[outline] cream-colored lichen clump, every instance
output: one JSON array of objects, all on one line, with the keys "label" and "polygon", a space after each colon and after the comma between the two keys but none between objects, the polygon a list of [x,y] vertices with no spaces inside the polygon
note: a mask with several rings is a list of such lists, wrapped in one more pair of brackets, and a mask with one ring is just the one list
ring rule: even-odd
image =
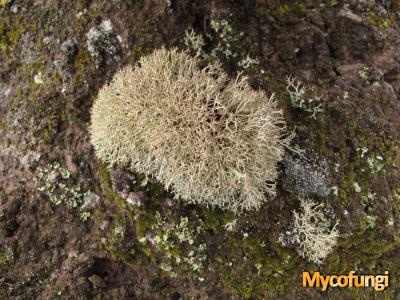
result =
[{"label": "cream-colored lichen clump", "polygon": [[237,212],[259,208],[264,201],[266,194],[273,195],[275,191],[275,181],[277,177],[277,163],[282,158],[285,145],[289,142],[289,138],[285,137],[285,124],[273,96],[268,97],[261,91],[255,91],[248,85],[246,77],[238,76],[233,82],[216,64],[201,68],[199,59],[176,49],[169,50],[161,49],[141,59],[138,65],[125,67],[116,74],[110,83],[101,89],[92,109],[91,124],[91,141],[99,158],[107,163],[127,166],[133,170],[156,178],[173,191],[176,196],[191,202],[202,203],[230,209]]},{"label": "cream-colored lichen clump", "polygon": [[322,212],[319,205],[308,199],[302,199],[301,201],[302,213],[294,212],[294,227],[293,231],[296,243],[300,246],[299,253],[311,262],[318,264],[322,264],[325,259],[332,251],[337,242],[339,235],[337,228],[337,223],[331,228],[330,223],[326,216]]}]

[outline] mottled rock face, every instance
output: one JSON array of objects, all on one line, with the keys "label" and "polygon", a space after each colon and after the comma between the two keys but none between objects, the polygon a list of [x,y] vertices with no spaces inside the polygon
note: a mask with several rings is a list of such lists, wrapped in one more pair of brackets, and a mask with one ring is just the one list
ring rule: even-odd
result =
[{"label": "mottled rock face", "polygon": [[112,24],[110,20],[103,20],[99,27],[92,27],[86,35],[87,39],[86,45],[89,52],[93,59],[99,63],[108,62],[108,63],[113,62],[120,60],[120,57],[116,54],[118,54],[118,40],[113,32],[113,28]]},{"label": "mottled rock face", "polygon": [[76,41],[73,39],[68,38],[70,39],[65,40],[61,45],[60,50],[55,61],[54,62],[55,67],[56,67],[61,78],[64,84],[68,84],[69,80],[71,80],[73,70],[72,65],[73,60],[74,56],[75,55],[77,50],[76,47]]},{"label": "mottled rock face", "polygon": [[136,182],[136,177],[131,173],[127,171],[120,167],[114,167],[111,173],[111,180],[114,191],[116,192],[124,198],[126,198],[130,192],[132,192]]},{"label": "mottled rock face", "polygon": [[[324,1],[259,0],[255,1],[191,1],[187,0],[121,1],[53,1],[0,0],[0,299],[302,299],[320,299],[322,295],[336,300],[380,297],[371,289],[332,289],[326,293],[301,287],[301,273],[306,270],[320,270],[327,274],[354,271],[358,273],[378,274],[388,268],[391,285],[381,296],[394,299],[399,276],[400,173],[400,56],[399,1],[374,0]],[[203,55],[202,59],[218,59],[223,69],[233,78],[237,72],[244,72],[252,86],[276,95],[289,130],[297,132],[290,148],[306,150],[304,159],[289,151],[286,160],[278,165],[280,173],[276,197],[264,204],[258,212],[237,217],[226,212],[183,202],[151,180],[146,182],[143,175],[116,168],[109,170],[97,160],[89,141],[89,112],[100,88],[109,81],[117,70],[164,46],[185,49],[185,32],[191,29],[205,41],[201,51],[190,49],[190,53]],[[319,269],[298,255],[293,228],[293,212],[301,208],[299,196],[322,205],[324,215],[332,226],[338,221],[339,241]],[[298,107],[293,107],[286,89],[286,78],[291,75],[315,90],[321,111],[313,117]],[[48,195],[66,192],[65,202],[77,197],[81,201],[76,208],[53,204]],[[62,172],[47,175],[40,186],[35,183],[40,169],[59,161]]]}]

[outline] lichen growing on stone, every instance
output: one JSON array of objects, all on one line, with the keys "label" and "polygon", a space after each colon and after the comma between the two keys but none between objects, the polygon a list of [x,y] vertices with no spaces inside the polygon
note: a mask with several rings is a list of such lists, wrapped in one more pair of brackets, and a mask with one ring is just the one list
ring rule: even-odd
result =
[{"label": "lichen growing on stone", "polygon": [[274,195],[277,173],[276,163],[281,160],[289,138],[285,136],[285,126],[281,112],[277,106],[273,96],[268,97],[261,91],[256,91],[251,88],[245,77],[238,77],[231,82],[227,75],[212,64],[202,69],[199,60],[175,49],[171,50],[161,49],[146,57],[142,58],[139,65],[134,67],[128,66],[117,73],[111,83],[102,88],[92,110],[91,141],[99,158],[108,163],[126,165],[136,171],[155,177],[178,196],[191,202],[202,203],[230,209],[237,212],[259,208],[265,200],[265,194]]},{"label": "lichen growing on stone", "polygon": [[308,260],[317,264],[322,264],[325,258],[331,253],[333,248],[336,244],[339,233],[336,227],[338,223],[330,230],[330,222],[322,212],[319,205],[312,201],[307,199],[301,200],[302,213],[294,212],[294,227],[293,232],[296,242],[299,246],[299,254]]},{"label": "lichen growing on stone", "polygon": [[97,61],[101,61],[104,55],[108,55],[112,57],[117,56],[118,49],[116,45],[117,41],[113,35],[113,29],[112,24],[110,20],[105,20],[100,24],[99,28],[94,27],[90,29],[86,35],[87,39],[87,49],[92,57]]}]

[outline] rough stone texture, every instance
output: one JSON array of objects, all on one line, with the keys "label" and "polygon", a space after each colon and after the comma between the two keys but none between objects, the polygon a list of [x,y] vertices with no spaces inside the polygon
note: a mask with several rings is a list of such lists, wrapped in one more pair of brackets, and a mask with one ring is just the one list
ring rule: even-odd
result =
[{"label": "rough stone texture", "polygon": [[[399,245],[400,229],[400,147],[400,64],[399,1],[188,1],[77,1],[72,5],[66,1],[13,0],[0,3],[0,299],[321,299],[365,299],[379,297],[372,289],[333,289],[323,293],[301,287],[301,273],[305,270],[319,270],[326,274],[356,272],[375,274],[390,270],[391,286],[381,295],[395,300],[400,294]],[[211,30],[210,20],[228,20],[235,33],[235,44],[230,45],[240,59],[248,55],[260,62],[245,71],[253,87],[276,93],[289,127],[297,134],[292,144],[327,162],[326,181],[317,178],[319,173],[293,157],[291,173],[281,164],[281,183],[278,194],[257,212],[238,216],[226,212],[184,203],[175,198],[155,182],[121,169],[111,171],[96,159],[87,132],[90,108],[99,88],[109,80],[117,69],[162,46],[184,47],[184,31],[191,27],[205,37],[207,54],[224,41]],[[300,193],[329,206],[329,218],[339,220],[340,241],[323,266],[318,268],[299,257],[291,246],[279,244],[279,235],[290,230],[293,209],[298,209]],[[38,191],[35,181],[40,167],[46,167],[56,161],[70,173],[57,174],[55,184],[65,177],[66,188],[79,186],[78,200],[88,191],[101,197],[97,204],[89,207],[90,217],[84,222],[80,210],[52,204],[47,191]],[[289,74],[314,87],[321,97],[322,112],[314,119],[297,109],[291,108],[284,81]],[[147,243],[161,237],[167,228],[176,228],[184,216],[188,218],[188,229],[195,237],[193,244],[168,238],[168,247]],[[188,253],[197,253],[202,243],[207,245],[202,269],[194,271]],[[220,56],[224,69],[233,76],[240,70],[237,58]],[[166,223],[157,230],[157,211]],[[374,165],[378,156],[383,158],[383,167]],[[327,188],[335,187],[336,193],[327,194]],[[33,80],[40,72],[42,84]],[[304,182],[297,177],[310,175]]]}]

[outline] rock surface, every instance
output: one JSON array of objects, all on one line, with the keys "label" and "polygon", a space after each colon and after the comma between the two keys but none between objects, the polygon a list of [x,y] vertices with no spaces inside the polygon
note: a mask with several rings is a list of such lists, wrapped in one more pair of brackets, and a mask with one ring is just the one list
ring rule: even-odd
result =
[{"label": "rock surface", "polygon": [[[390,300],[400,296],[400,209],[400,66],[399,1],[188,1],[76,1],[74,5],[62,0],[40,1],[13,0],[0,3],[0,299],[315,299],[352,299],[378,297],[372,289],[331,289],[323,294],[317,289],[302,289],[300,276],[304,270],[319,270],[326,274],[356,272],[375,274],[390,270],[391,285],[381,294]],[[187,204],[175,198],[155,181],[119,168],[109,168],[97,160],[89,140],[90,109],[99,89],[111,79],[116,70],[163,46],[185,48],[185,31],[191,28],[205,39],[204,52],[220,60],[224,69],[233,77],[243,71],[253,86],[275,94],[284,113],[289,128],[297,133],[292,146],[304,150],[304,156],[318,158],[312,163],[306,162],[289,150],[290,159],[281,164],[281,177],[277,195],[256,212],[237,216],[215,209]],[[333,221],[338,220],[341,235],[338,245],[322,266],[317,267],[298,256],[295,249],[279,242],[280,234],[291,230],[292,211],[298,209],[300,197],[308,197],[325,204],[326,214]],[[294,76],[317,92],[321,111],[313,117],[301,108],[292,106],[286,88],[286,76]],[[225,31],[216,31],[216,25],[230,24]],[[55,196],[62,200],[57,206],[53,201]],[[58,193],[63,190],[69,197],[65,199]],[[40,175],[48,174],[47,182]]]}]

